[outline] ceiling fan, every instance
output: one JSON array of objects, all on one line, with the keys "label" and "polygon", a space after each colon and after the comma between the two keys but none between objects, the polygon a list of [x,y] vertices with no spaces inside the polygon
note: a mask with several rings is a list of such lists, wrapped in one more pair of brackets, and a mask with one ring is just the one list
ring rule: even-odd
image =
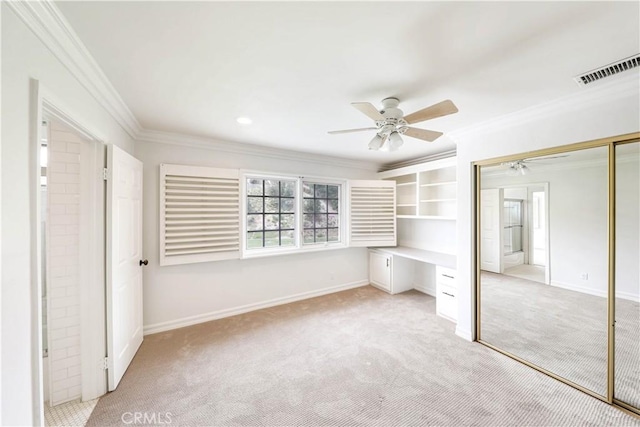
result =
[{"label": "ceiling fan", "polygon": [[513,176],[522,175],[526,175],[530,172],[530,168],[525,163],[534,162],[548,160],[552,159],[568,157],[570,155],[559,155],[557,156],[553,156],[538,158],[526,159],[509,162],[502,163],[501,165],[510,167],[507,171],[507,175]]},{"label": "ceiling fan", "polygon": [[403,145],[402,135],[408,136],[426,141],[432,142],[444,133],[411,127],[409,125],[458,112],[457,108],[452,101],[446,100],[405,116],[403,112],[398,107],[400,101],[395,97],[382,99],[382,110],[378,110],[375,106],[367,102],[354,102],[350,104],[375,122],[375,127],[330,131],[329,134],[339,134],[375,130],[376,134],[370,142],[368,146],[370,150],[395,151]]}]

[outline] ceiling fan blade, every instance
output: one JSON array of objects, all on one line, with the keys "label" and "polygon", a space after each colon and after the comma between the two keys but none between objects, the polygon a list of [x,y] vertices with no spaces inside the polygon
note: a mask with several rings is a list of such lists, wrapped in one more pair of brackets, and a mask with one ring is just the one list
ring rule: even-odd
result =
[{"label": "ceiling fan blade", "polygon": [[376,108],[371,103],[365,102],[352,102],[351,105],[358,110],[366,115],[373,120],[377,121],[380,120],[384,120],[384,118]]},{"label": "ceiling fan blade", "polygon": [[341,134],[357,132],[372,130],[377,130],[377,128],[375,127],[370,127],[366,128],[362,128],[343,130],[330,131],[327,133],[332,134]]},{"label": "ceiling fan blade", "polygon": [[527,159],[521,161],[525,162],[542,161],[552,159],[560,158],[569,157],[569,155],[559,155],[557,156],[552,156],[537,158]]},{"label": "ceiling fan blade", "polygon": [[412,124],[443,116],[451,114],[458,112],[458,110],[454,103],[450,100],[446,100],[415,112],[404,117],[404,119],[408,124]]},{"label": "ceiling fan blade", "polygon": [[443,135],[443,133],[439,132],[422,129],[414,128],[409,126],[404,133],[404,135],[423,140],[431,142]]}]

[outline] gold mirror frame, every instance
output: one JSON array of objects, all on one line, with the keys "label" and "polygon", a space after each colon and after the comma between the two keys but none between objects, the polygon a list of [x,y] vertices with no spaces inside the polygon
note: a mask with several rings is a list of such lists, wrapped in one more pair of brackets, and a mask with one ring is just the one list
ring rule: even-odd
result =
[{"label": "gold mirror frame", "polygon": [[[635,416],[640,416],[640,409],[618,400],[614,397],[615,323],[615,204],[615,187],[616,165],[615,150],[616,146],[640,141],[640,132],[628,134],[526,152],[478,161],[472,162],[473,194],[473,225],[472,229],[473,261],[474,302],[475,340],[484,345],[585,393]],[[554,155],[597,147],[608,147],[608,228],[607,232],[608,248],[608,262],[607,359],[607,394],[603,396],[569,380],[482,340],[481,330],[480,239],[478,235],[480,228],[480,199],[481,181],[480,170],[482,166],[493,166],[526,158]]]}]

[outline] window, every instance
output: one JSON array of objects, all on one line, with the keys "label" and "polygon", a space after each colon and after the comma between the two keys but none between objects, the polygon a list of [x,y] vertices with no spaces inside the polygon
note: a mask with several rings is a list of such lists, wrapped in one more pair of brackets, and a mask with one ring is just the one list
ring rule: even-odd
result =
[{"label": "window", "polygon": [[346,220],[342,209],[345,181],[320,178],[306,178],[298,177],[245,175],[245,209],[243,257],[249,257],[291,252],[320,250],[345,246],[345,237],[342,225]]},{"label": "window", "polygon": [[296,246],[295,232],[296,196],[296,180],[248,178],[246,182],[247,205],[246,230],[247,243],[245,248],[250,249],[274,247],[287,247]]},{"label": "window", "polygon": [[303,182],[303,244],[309,244],[335,242],[340,242],[340,186],[333,184],[324,184],[307,182]]}]

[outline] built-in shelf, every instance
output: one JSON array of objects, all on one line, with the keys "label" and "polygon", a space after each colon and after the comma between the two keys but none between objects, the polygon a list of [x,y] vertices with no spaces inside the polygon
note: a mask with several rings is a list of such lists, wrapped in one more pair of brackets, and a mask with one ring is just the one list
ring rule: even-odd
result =
[{"label": "built-in shelf", "polygon": [[456,202],[457,200],[458,199],[450,198],[448,199],[432,199],[420,200],[421,203],[426,203],[443,202]]},{"label": "built-in shelf", "polygon": [[396,215],[396,218],[401,219],[422,219],[437,220],[454,221],[458,218],[454,217],[440,216],[431,215],[424,215],[420,216],[416,215]]},{"label": "built-in shelf", "polygon": [[440,182],[432,183],[421,184],[420,187],[428,187],[439,186],[455,184],[458,182],[456,181],[448,181],[444,182]]},{"label": "built-in shelf", "polygon": [[456,205],[457,198],[456,173],[456,157],[428,162],[399,169],[382,172],[377,175],[383,179],[396,181],[396,214],[398,218],[435,219],[455,220],[457,214]]}]

